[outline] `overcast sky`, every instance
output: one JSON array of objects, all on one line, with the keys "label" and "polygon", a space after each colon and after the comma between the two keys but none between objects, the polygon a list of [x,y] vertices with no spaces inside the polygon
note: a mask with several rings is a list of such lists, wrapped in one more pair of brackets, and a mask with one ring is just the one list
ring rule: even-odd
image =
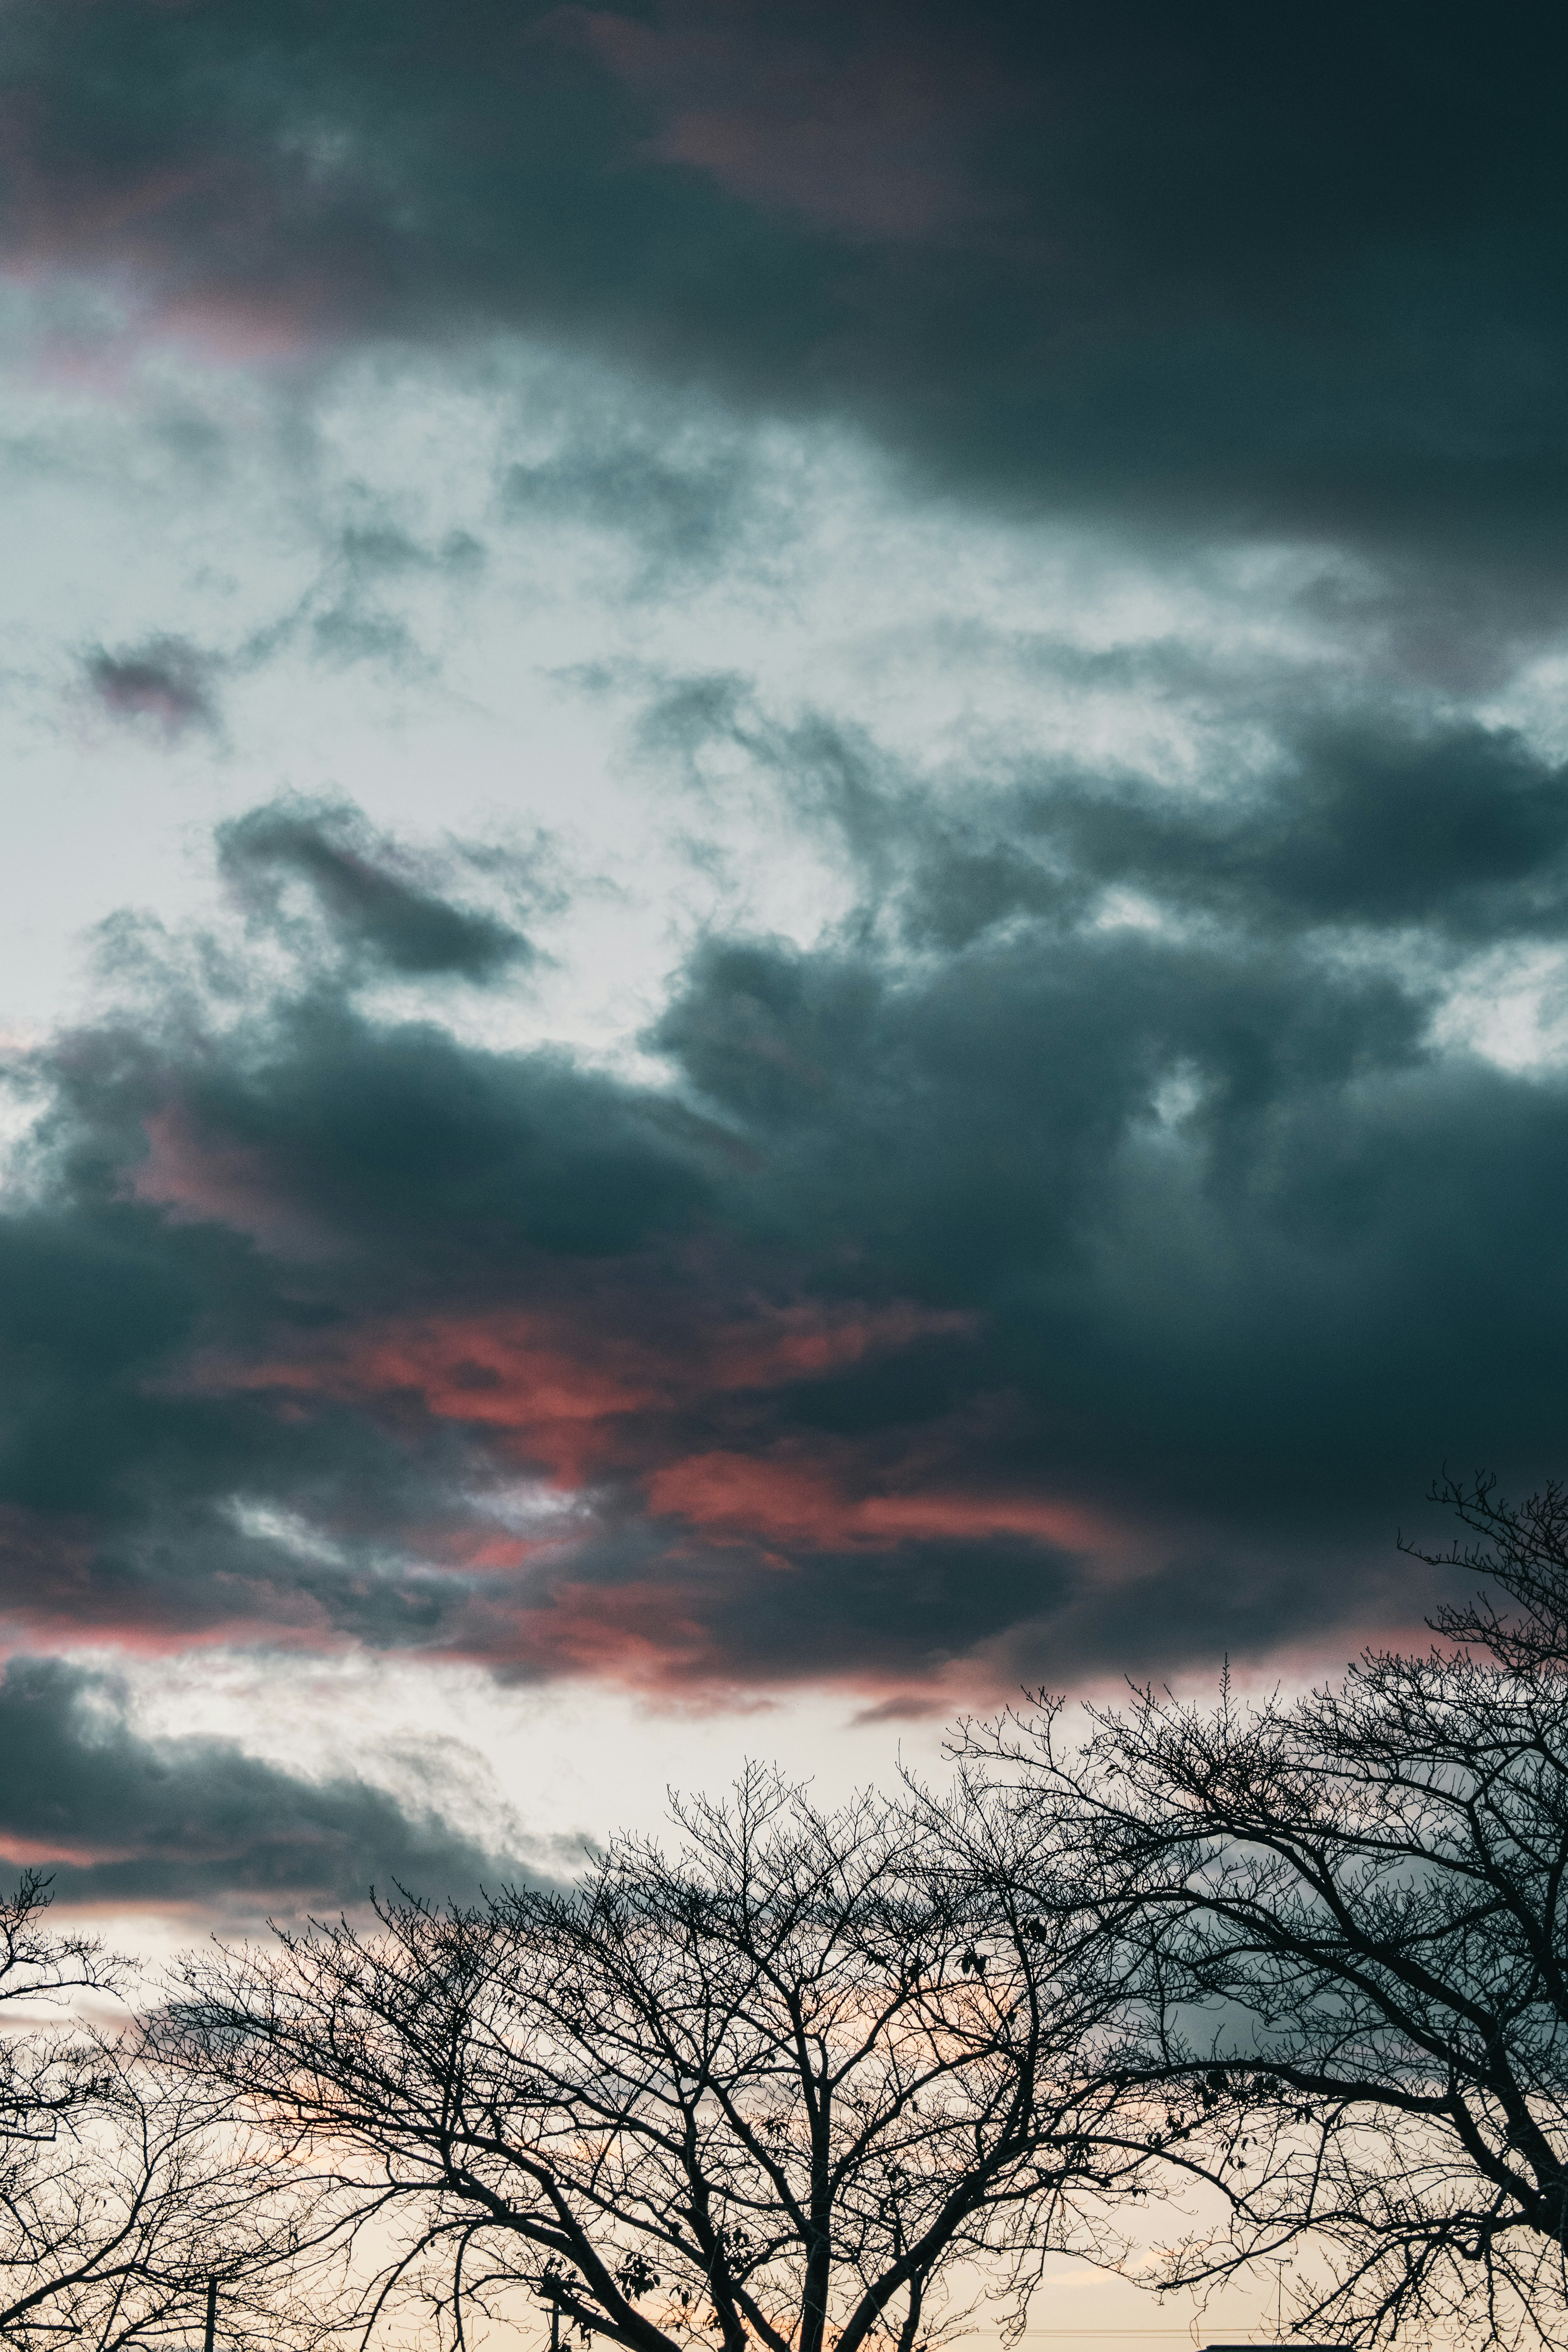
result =
[{"label": "overcast sky", "polygon": [[442,1895],[532,1870],[755,1751],[839,1785],[937,1756],[942,1722],[1032,1686],[1300,1676],[1420,1625],[1436,1585],[1394,1548],[1438,1468],[1493,1465],[1514,1491],[1568,1468],[1568,165],[1559,34],[1543,8],[656,0],[613,7],[426,0],[8,0],[0,20],[4,1123],[0,1843],[92,1910],[173,1928],[354,1900],[373,1877]]}]

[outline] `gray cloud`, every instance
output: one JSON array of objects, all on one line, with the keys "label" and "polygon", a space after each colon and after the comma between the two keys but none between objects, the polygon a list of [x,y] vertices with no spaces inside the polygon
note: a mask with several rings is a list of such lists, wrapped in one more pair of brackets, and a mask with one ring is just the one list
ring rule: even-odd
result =
[{"label": "gray cloud", "polygon": [[[8,1621],[23,1640],[285,1636],[480,1659],[512,1678],[598,1672],[680,1689],[839,1677],[896,1711],[946,1689],[1346,1644],[1427,1604],[1386,1540],[1445,1453],[1523,1485],[1561,1465],[1568,1081],[1467,1051],[1445,1011],[1480,968],[1560,955],[1568,911],[1568,771],[1522,736],[1456,706],[1561,629],[1565,488],[1558,257],[1568,215],[1555,32],[1521,16],[1477,38],[1459,11],[1065,8],[659,0],[639,10],[273,0],[81,10],[17,0],[0,30],[11,130],[0,238],[26,265],[132,287],[149,312],[262,332],[301,379],[347,343],[488,349],[514,331],[556,354],[524,394],[495,373],[491,528],[567,514],[614,541],[607,593],[632,602],[766,568],[791,530],[787,475],[759,459],[756,418],[826,419],[879,446],[879,479],[1005,516],[1087,521],[1100,552],[1136,541],[1165,581],[1227,538],[1316,551],[1271,610],[1311,642],[1300,661],[1228,616],[1225,646],[1037,646],[1037,676],[1185,713],[1194,772],[1176,783],[1089,756],[1047,757],[980,708],[990,748],[917,775],[865,727],[767,709],[745,676],[578,672],[645,701],[633,749],[659,792],[742,771],[843,873],[850,911],[808,946],[712,926],[683,959],[647,1038],[665,1081],[615,1076],[566,1051],[468,1043],[435,1017],[443,992],[522,981],[550,874],[507,845],[395,842],[345,802],[283,797],[222,828],[218,861],[240,922],[175,937],[128,916],[104,933],[119,1002],[20,1068],[39,1113],[0,1222],[0,1507]],[[261,1899],[272,1883],[326,1902],[379,1870],[470,1884],[490,1859],[356,1781],[313,1788],[212,1743],[138,1743],[105,1685],[28,1662],[0,1690],[0,1741],[15,1746],[18,1839],[51,1804],[85,1899]],[[227,656],[168,635],[89,652],[82,676],[103,711],[171,734],[216,724],[217,686],[294,646],[340,664],[416,659],[398,588],[479,578],[487,549],[350,483],[309,589]]]},{"label": "gray cloud", "polygon": [[140,646],[113,653],[100,647],[86,657],[85,671],[88,687],[102,709],[116,719],[149,721],[173,738],[197,725],[212,729],[217,722],[213,690],[217,666],[206,654],[179,638],[157,637]]},{"label": "gray cloud", "polygon": [[[745,740],[795,789],[804,824],[834,828],[862,890],[854,914],[812,949],[714,932],[689,958],[650,1039],[673,1084],[616,1081],[555,1051],[503,1052],[366,1011],[356,992],[371,971],[488,968],[491,940],[425,868],[342,812],[274,804],[226,834],[264,955],[225,964],[209,1019],[186,951],[141,971],[135,1022],[85,1029],[37,1060],[51,1106],[33,1145],[31,1203],[1,1224],[7,1408],[0,1445],[16,1617],[120,1634],[257,1625],[482,1659],[510,1676],[603,1670],[681,1684],[836,1676],[906,1692],[963,1664],[995,1682],[1335,1641],[1425,1605],[1385,1541],[1446,1452],[1526,1480],[1552,1467],[1564,1413],[1558,1203],[1568,1171],[1568,1091],[1556,1072],[1516,1076],[1435,1037],[1444,997],[1478,949],[1561,937],[1564,780],[1506,731],[1336,723],[1303,729],[1244,793],[1160,793],[1119,775],[1029,773],[966,793],[918,786],[873,745],[814,723],[770,733],[752,712]],[[666,705],[686,730],[737,726],[734,694],[700,693]],[[310,894],[307,931],[272,887],[280,870]]]},{"label": "gray cloud", "polygon": [[373,1783],[349,1776],[314,1781],[266,1764],[226,1739],[193,1737],[152,1739],[136,1733],[126,1717],[123,1691],[113,1677],[56,1659],[13,1657],[0,1675],[0,1838],[61,1857],[47,1864],[58,1900],[95,1907],[185,1906],[240,1920],[363,1903],[372,1886],[398,1885],[437,1900],[471,1898],[480,1885],[538,1880],[540,1866],[571,1862],[555,1851],[523,1855],[490,1852],[453,1827],[441,1811],[438,1787],[424,1812],[411,1813]]},{"label": "gray cloud", "polygon": [[363,960],[405,977],[450,976],[482,982],[533,960],[534,950],[521,930],[483,910],[459,908],[430,885],[431,874],[374,834],[358,811],[348,804],[293,798],[277,801],[224,826],[218,835],[220,870],[274,929],[284,920],[279,888],[289,878],[302,883],[331,919],[336,938]]},{"label": "gray cloud", "polygon": [[[1556,277],[1568,185],[1552,101],[1562,42],[1539,15],[1515,14],[1478,46],[1467,14],[1384,6],[1257,14],[1226,5],[1178,21],[1142,0],[1039,13],[1002,6],[725,7],[673,0],[644,12],[344,5],[326,26],[300,0],[174,12],[143,0],[102,21],[35,3],[7,12],[5,45],[19,160],[6,210],[14,250],[132,269],[183,303],[301,339],[521,325],[763,409],[849,415],[941,478],[976,494],[1091,511],[1120,528],[1284,532],[1409,552],[1445,570],[1452,596],[1477,617],[1503,602],[1525,631],[1560,602],[1563,450],[1556,388],[1564,358]],[[676,539],[706,527],[684,487],[647,478],[605,493],[654,501]]]}]

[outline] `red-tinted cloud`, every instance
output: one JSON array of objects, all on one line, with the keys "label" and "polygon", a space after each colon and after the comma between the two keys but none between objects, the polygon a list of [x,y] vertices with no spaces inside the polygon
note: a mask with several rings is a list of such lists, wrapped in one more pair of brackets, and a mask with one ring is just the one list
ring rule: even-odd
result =
[{"label": "red-tinted cloud", "polygon": [[[1013,1611],[1054,1559],[1113,1553],[1120,1538],[1106,1517],[1034,1481],[1000,1484],[965,1463],[973,1422],[866,1437],[777,1435],[796,1384],[889,1363],[916,1345],[969,1346],[975,1333],[973,1315],[897,1304],[756,1303],[715,1313],[716,1302],[665,1289],[662,1314],[626,1270],[622,1289],[602,1280],[571,1305],[367,1320],[289,1354],[243,1361],[206,1356],[194,1374],[201,1393],[247,1395],[272,1410],[310,1416],[329,1403],[378,1419],[413,1448],[444,1423],[459,1429],[469,1450],[469,1503],[401,1528],[400,1545],[436,1581],[438,1649],[529,1675],[595,1675],[644,1687],[688,1692],[825,1675],[865,1689],[948,1675],[965,1614],[984,1616],[988,1551],[997,1549]],[[873,1562],[873,1617],[823,1656],[810,1629],[847,1604]],[[750,1625],[758,1580],[788,1612],[792,1583],[800,1599],[801,1651]],[[875,1619],[898,1612],[900,1584],[912,1595],[909,1640],[894,1629],[885,1669]],[[971,1695],[1010,1678],[994,1661],[968,1678]]]},{"label": "red-tinted cloud", "polygon": [[973,1492],[927,1486],[905,1464],[892,1490],[855,1493],[853,1449],[841,1446],[813,1455],[797,1448],[760,1457],[719,1452],[696,1454],[656,1471],[647,1482],[647,1501],[654,1512],[765,1543],[827,1549],[889,1546],[910,1538],[961,1538],[1015,1533],[1062,1547],[1099,1549],[1110,1532],[1093,1514],[1037,1495]]},{"label": "red-tinted cloud", "polygon": [[[196,1375],[203,1386],[342,1399],[366,1406],[416,1403],[423,1412],[493,1436],[502,1455],[574,1489],[613,1472],[645,1468],[651,1451],[653,1480],[679,1475],[657,1458],[673,1429],[745,1395],[862,1364],[926,1337],[959,1339],[974,1329],[973,1315],[895,1305],[830,1307],[805,1301],[707,1321],[700,1298],[684,1307],[673,1297],[657,1339],[648,1333],[648,1298],[632,1287],[619,1297],[601,1286],[590,1297],[556,1310],[518,1308],[373,1321],[289,1358],[238,1364],[208,1358]],[[184,1215],[198,1197],[205,1213],[230,1215],[252,1231],[265,1214],[244,1166],[229,1184],[216,1177],[198,1191],[183,1185],[174,1205]],[[663,1502],[649,1489],[655,1507],[701,1518],[673,1497]]]},{"label": "red-tinted cloud", "polygon": [[[1289,906],[1315,940],[1328,895],[1405,926],[1412,890],[1445,889],[1464,923],[1473,866],[1405,812],[1446,808],[1462,842],[1484,818],[1537,906],[1561,867],[1562,788],[1514,746],[1476,736],[1376,766],[1391,856],[1368,866],[1364,744],[1324,755],[1296,865],[1284,861],[1275,803],[1256,824],[1072,785],[1049,803],[1053,857],[1143,881],[1152,839],[1203,917],[1187,935],[1110,931],[1036,892],[1041,803],[992,854],[952,849],[910,789],[891,816],[876,923],[806,951],[776,940],[709,939],[691,960],[651,1038],[673,1081],[650,1089],[547,1049],[504,1050],[370,1011],[363,983],[387,968],[489,971],[472,915],[348,856],[291,806],[226,829],[228,848],[333,877],[302,929],[292,883],[244,902],[259,953],[248,996],[227,962],[178,942],[163,1005],[140,941],[133,1013],[42,1049],[31,1194],[0,1223],[13,1628],[30,1638],[347,1643],[483,1660],[517,1675],[596,1673],[689,1693],[830,1679],[906,1706],[928,1693],[1261,1654],[1341,1623],[1409,1620],[1374,1548],[1426,1465],[1458,1270],[1495,1316],[1489,1236],[1519,1219],[1519,1170],[1559,1170],[1568,1129],[1560,1089],[1433,1064],[1426,1002],[1277,938]],[[1491,1427],[1547,1426],[1553,1294],[1533,1277],[1510,1298],[1518,1345],[1488,1354]],[[1223,896],[1257,866],[1256,909],[1232,940]],[[1161,1110],[1166,1074],[1194,1073],[1179,1118]],[[203,1021],[192,976],[208,968],[226,992]]]}]

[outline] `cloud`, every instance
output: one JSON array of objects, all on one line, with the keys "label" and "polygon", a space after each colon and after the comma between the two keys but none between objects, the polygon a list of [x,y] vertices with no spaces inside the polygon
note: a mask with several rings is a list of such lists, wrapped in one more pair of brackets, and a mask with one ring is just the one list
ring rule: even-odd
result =
[{"label": "cloud", "polygon": [[180,736],[195,726],[215,727],[216,710],[211,689],[215,666],[209,657],[180,638],[158,637],[139,647],[111,653],[100,648],[89,655],[84,666],[88,686],[101,709],[115,719],[149,722],[169,738]]},{"label": "cloud", "polygon": [[738,10],[699,4],[668,7],[652,22],[605,9],[563,6],[544,21],[560,37],[575,37],[657,114],[660,126],[646,151],[662,162],[706,173],[729,194],[859,239],[928,240],[984,209],[967,152],[983,128],[1009,114],[1006,86],[952,28],[928,21],[914,33],[887,12]]},{"label": "cloud", "polygon": [[[1,1470],[13,1643],[368,1644],[482,1662],[511,1678],[589,1674],[667,1691],[832,1680],[890,1700],[1353,1642],[1426,1606],[1388,1540],[1447,1452],[1527,1480],[1553,1467],[1564,1413],[1559,1202],[1568,1171],[1568,1087],[1553,1066],[1514,1073],[1465,1048],[1452,1017],[1477,954],[1549,953],[1561,934],[1565,780],[1506,730],[1353,720],[1298,726],[1248,782],[1182,790],[1036,765],[963,791],[913,778],[869,741],[749,717],[747,742],[857,883],[851,914],[809,945],[710,930],[688,954],[645,1044],[666,1076],[616,1076],[557,1048],[480,1043],[364,992],[388,975],[488,976],[500,942],[463,899],[483,858],[406,852],[342,808],[273,803],[220,836],[250,928],[238,946],[115,930],[136,994],[33,1057],[39,1109],[0,1232]],[[736,699],[680,702],[688,728],[735,725]]]},{"label": "cloud", "polygon": [[228,1740],[207,1737],[146,1738],[129,1720],[124,1688],[110,1675],[55,1658],[13,1657],[0,1675],[0,1853],[47,1870],[58,1901],[96,1908],[192,1907],[238,1921],[363,1903],[373,1884],[386,1890],[395,1884],[435,1899],[469,1900],[481,1886],[538,1879],[539,1855],[493,1853],[454,1827],[441,1811],[438,1781],[425,1810],[409,1810],[369,1781],[347,1775],[314,1781],[266,1764]]},{"label": "cloud", "polygon": [[[1516,1489],[1562,1467],[1568,784],[1555,700],[1565,533],[1560,247],[1568,198],[1552,37],[1520,16],[1478,42],[1458,11],[1169,9],[655,0],[637,5],[13,0],[2,20],[0,256],[26,292],[11,467],[47,520],[113,491],[138,538],[122,613],[69,624],[75,695],[143,744],[223,745],[227,813],[242,766],[357,785],[269,798],[216,829],[221,904],[184,926],[129,911],[104,925],[95,1009],[5,1066],[21,1099],[0,1225],[0,1742],[14,1760],[13,1848],[52,1854],[73,1901],[336,1903],[374,1875],[462,1889],[498,1871],[435,1788],[423,1810],[353,1777],[310,1783],[217,1742],[146,1740],[113,1681],[42,1652],[366,1651],[482,1664],[512,1687],[577,1675],[692,1704],[824,1683],[887,1720],[1046,1683],[1340,1655],[1436,1597],[1391,1544],[1440,1461],[1492,1463]],[[401,836],[391,812],[443,795],[556,793],[567,842]],[[59,671],[23,615],[16,696],[58,697]]]},{"label": "cloud", "polygon": [[282,923],[281,888],[290,878],[301,883],[329,918],[336,939],[363,960],[405,979],[447,975],[482,983],[533,958],[534,950],[521,931],[482,910],[458,908],[431,887],[407,857],[376,836],[352,805],[295,799],[274,802],[225,825],[219,833],[219,868],[273,929]]},{"label": "cloud", "polygon": [[1459,606],[1528,632],[1555,605],[1563,541],[1562,318],[1554,280],[1568,187],[1552,100],[1560,43],[1538,16],[1516,15],[1479,47],[1458,10],[1426,11],[1416,39],[1399,8],[1252,13],[1225,5],[1180,20],[1142,0],[1026,13],[1001,6],[730,6],[668,0],[647,11],[350,1],[325,25],[300,0],[177,9],[137,0],[105,15],[29,2],[7,12],[11,111],[8,248],[28,266],[139,284],[167,332],[299,353],[350,337],[523,329],[771,413],[847,415],[942,481],[986,498],[1089,513],[1121,531],[1288,534],[1441,565]]}]

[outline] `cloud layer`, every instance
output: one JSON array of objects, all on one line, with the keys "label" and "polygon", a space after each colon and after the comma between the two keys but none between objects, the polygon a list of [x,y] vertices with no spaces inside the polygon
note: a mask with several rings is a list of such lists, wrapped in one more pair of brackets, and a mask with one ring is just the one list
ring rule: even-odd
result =
[{"label": "cloud layer", "polygon": [[6,11],[7,236],[16,260],[136,287],[161,323],[245,357],[300,351],[351,331],[431,333],[497,323],[568,339],[765,405],[849,412],[952,481],[1138,522],[1348,537],[1485,572],[1526,610],[1560,582],[1563,482],[1561,266],[1568,180],[1554,115],[1562,37],[1539,12],[1511,12],[1480,39],[1458,8],[1198,9],[1178,22],[1143,0],[1054,9],[741,5],[666,0],[646,10],[352,0],[324,19],[302,0],[60,8],[39,0]]},{"label": "cloud layer", "polygon": [[[836,839],[860,887],[853,915],[814,945],[710,934],[692,950],[646,1042],[666,1078],[618,1076],[556,1049],[498,1047],[385,997],[387,979],[490,985],[527,957],[522,934],[460,897],[461,858],[401,850],[341,808],[280,802],[226,829],[219,852],[242,926],[181,940],[124,926],[111,936],[132,1004],[33,1058],[36,1121],[5,1228],[10,1623],[18,1638],[178,1644],[197,1637],[414,1647],[527,1677],[588,1672],[668,1691],[829,1680],[909,1699],[1319,1644],[1418,1610],[1382,1543],[1449,1448],[1526,1475],[1550,1463],[1562,1424],[1560,1195],[1568,1167],[1568,1092],[1552,1073],[1511,1074],[1444,1033],[1444,1005],[1477,949],[1526,952],[1558,935],[1568,840],[1563,780],[1514,737],[1467,724],[1403,735],[1343,720],[1304,733],[1252,795],[1180,794],[1118,776],[1037,773],[955,801],[819,729],[799,822]],[[731,723],[712,695],[681,701],[693,729]]]},{"label": "cloud layer", "polygon": [[[1252,8],[657,0],[632,7],[418,0],[17,0],[0,16],[0,297],[21,320],[0,454],[33,530],[0,710],[30,709],[38,777],[72,779],[60,864],[133,865],[132,800],[163,812],[145,870],[172,895],[100,927],[100,993],[7,1052],[15,1146],[0,1212],[0,1747],[15,1757],[6,1833],[81,1901],[342,1900],[368,1874],[472,1885],[498,1858],[353,1776],[310,1784],[220,1742],[151,1743],[103,1668],[61,1653],[357,1649],[480,1664],[517,1688],[574,1675],[700,1705],[823,1685],[889,1718],[1016,1687],[1332,1652],[1428,1602],[1387,1540],[1445,1455],[1523,1483],[1561,1466],[1568,804],[1561,709],[1566,496],[1561,37],[1537,12]],[[216,898],[176,916],[166,840],[209,830]],[[11,846],[48,838],[47,784],[16,802]]]}]

